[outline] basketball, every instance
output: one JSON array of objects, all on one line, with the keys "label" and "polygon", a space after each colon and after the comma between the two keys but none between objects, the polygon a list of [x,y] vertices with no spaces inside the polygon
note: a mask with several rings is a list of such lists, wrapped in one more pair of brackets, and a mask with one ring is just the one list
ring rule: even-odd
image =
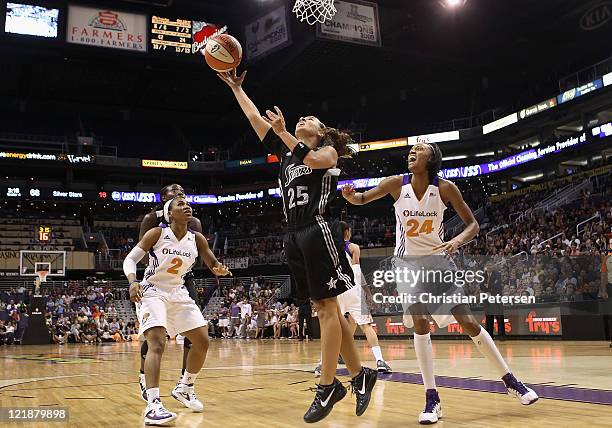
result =
[{"label": "basketball", "polygon": [[218,72],[227,72],[235,68],[240,64],[242,57],[242,48],[240,42],[233,36],[226,34],[219,34],[208,41],[205,47],[204,52],[205,59],[208,65],[214,70]]}]

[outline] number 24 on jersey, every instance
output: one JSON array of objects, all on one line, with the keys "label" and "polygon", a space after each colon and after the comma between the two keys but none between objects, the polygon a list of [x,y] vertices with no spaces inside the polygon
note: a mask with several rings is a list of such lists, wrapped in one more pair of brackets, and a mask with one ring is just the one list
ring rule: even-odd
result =
[{"label": "number 24 on jersey", "polygon": [[431,219],[423,221],[422,223],[415,219],[411,219],[406,222],[406,231],[405,233],[407,237],[417,237],[421,234],[429,234],[433,232],[433,222]]}]

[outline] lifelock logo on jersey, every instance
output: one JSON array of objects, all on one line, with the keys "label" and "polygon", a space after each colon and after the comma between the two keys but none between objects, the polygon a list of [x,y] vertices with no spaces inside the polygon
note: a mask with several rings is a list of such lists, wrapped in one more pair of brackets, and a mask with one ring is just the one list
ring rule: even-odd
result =
[{"label": "lifelock logo on jersey", "polygon": [[438,213],[434,211],[431,212],[407,210],[404,210],[403,213],[404,217],[433,217],[438,216]]},{"label": "lifelock logo on jersey", "polygon": [[162,249],[162,254],[165,255],[176,255],[186,257],[188,258],[191,257],[191,253],[187,251],[183,251],[174,249],[163,248],[165,249]]}]

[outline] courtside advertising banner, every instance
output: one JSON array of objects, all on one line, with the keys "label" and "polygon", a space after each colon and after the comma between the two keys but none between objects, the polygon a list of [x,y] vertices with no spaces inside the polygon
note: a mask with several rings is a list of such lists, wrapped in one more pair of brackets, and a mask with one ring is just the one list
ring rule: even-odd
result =
[{"label": "courtside advertising banner", "polygon": [[148,43],[147,32],[147,16],[139,14],[96,8],[69,5],[66,40],[70,43],[117,49],[146,52]]},{"label": "courtside advertising banner", "polygon": [[[561,307],[540,307],[536,305],[531,307],[519,308],[507,308],[504,314],[504,334],[510,336],[562,336]],[[406,327],[403,315],[378,315],[373,317],[373,327],[379,337],[386,336],[401,336],[412,337],[414,331]],[[466,334],[457,322],[454,320],[442,329],[430,320],[430,333],[435,336],[460,336]],[[486,326],[484,310],[472,310],[475,317],[484,328]],[[493,327],[495,334],[500,335],[499,326],[496,319]]]},{"label": "courtside advertising banner", "polygon": [[337,0],[333,3],[338,12],[334,15],[333,19],[317,25],[317,37],[342,41],[372,46],[381,46],[380,28],[379,21],[378,8],[377,4],[373,3],[352,0],[351,2]]},{"label": "courtside advertising banner", "polygon": [[248,61],[252,61],[261,58],[290,44],[290,33],[288,25],[287,12],[285,4],[249,24],[245,28],[246,50],[246,57]]}]

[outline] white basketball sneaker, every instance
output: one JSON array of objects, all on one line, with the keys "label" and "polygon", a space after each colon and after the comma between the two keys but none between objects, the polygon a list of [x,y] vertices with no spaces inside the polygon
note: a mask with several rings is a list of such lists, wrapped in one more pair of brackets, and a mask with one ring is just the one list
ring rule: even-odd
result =
[{"label": "white basketball sneaker", "polygon": [[433,389],[428,389],[426,392],[426,404],[424,409],[419,415],[418,419],[419,423],[425,425],[437,423],[438,419],[442,418],[442,412],[440,399],[438,395],[437,390]]},{"label": "white basketball sneaker", "polygon": [[146,406],[144,421],[145,425],[160,426],[166,426],[177,418],[177,414],[166,410],[160,400],[156,399],[156,400]]},{"label": "white basketball sneaker", "polygon": [[522,405],[529,405],[535,403],[539,398],[535,391],[530,388],[526,387],[523,383],[516,379],[512,373],[508,373],[502,377],[502,379],[507,389],[508,394],[516,396],[519,401]]},{"label": "white basketball sneaker", "polygon": [[202,412],[204,409],[204,404],[198,400],[194,391],[193,385],[189,386],[184,384],[176,385],[171,394],[170,395],[180,402],[186,407],[196,412]]}]

